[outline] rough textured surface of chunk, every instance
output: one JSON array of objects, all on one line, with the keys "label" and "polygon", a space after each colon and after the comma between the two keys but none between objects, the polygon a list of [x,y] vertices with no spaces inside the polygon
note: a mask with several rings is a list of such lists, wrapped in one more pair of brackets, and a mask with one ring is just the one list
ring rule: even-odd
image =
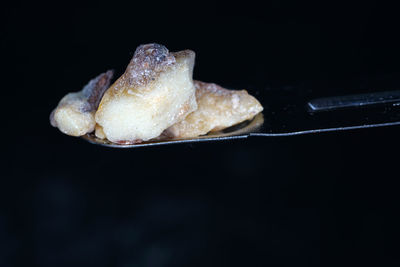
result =
[{"label": "rough textured surface of chunk", "polygon": [[125,72],[105,93],[95,117],[97,124],[102,127],[104,136],[109,140],[116,143],[145,141],[159,136],[163,130],[180,121],[197,108],[195,97],[195,89],[192,78],[195,55],[193,51],[187,50],[175,53],[169,53],[165,47],[157,44],[146,44],[138,47]]},{"label": "rough textured surface of chunk", "polygon": [[231,90],[225,89],[220,86],[213,83],[208,83],[197,81],[194,82],[196,89],[196,98],[198,106],[198,109],[187,116],[184,120],[177,123],[172,126],[165,131],[165,135],[177,138],[188,138],[206,134],[211,131],[217,131],[234,125],[252,118],[263,110],[263,108],[259,102],[252,96],[248,94],[246,90]]},{"label": "rough textured surface of chunk", "polygon": [[95,124],[94,115],[104,93],[108,88],[113,75],[113,71],[106,71],[90,81],[81,91],[68,94],[62,98],[57,107],[53,111],[50,116],[50,121],[52,126],[59,128],[60,131],[68,135],[75,136],[81,136],[94,130]]}]

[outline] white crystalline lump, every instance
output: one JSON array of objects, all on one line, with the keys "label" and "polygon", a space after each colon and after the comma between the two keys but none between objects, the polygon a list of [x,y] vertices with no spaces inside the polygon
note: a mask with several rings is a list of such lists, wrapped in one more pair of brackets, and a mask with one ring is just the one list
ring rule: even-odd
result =
[{"label": "white crystalline lump", "polygon": [[75,136],[81,136],[94,130],[95,124],[94,116],[98,105],[104,92],[109,86],[113,74],[112,70],[102,74],[93,79],[79,92],[70,93],[63,97],[56,108],[50,115],[50,119],[52,126],[59,128],[60,131],[68,135]]},{"label": "white crystalline lump", "polygon": [[227,90],[215,84],[196,81],[194,82],[196,89],[196,97],[198,109],[190,114],[182,121],[175,124],[166,130],[165,134],[177,138],[188,138],[206,134],[211,131],[218,131],[252,118],[263,110],[263,108],[259,102],[252,96],[248,94],[246,90]]},{"label": "white crystalline lump", "polygon": [[135,142],[139,140],[145,141],[159,136],[165,129],[182,120],[191,112],[197,108],[195,97],[195,89],[192,79],[192,75],[195,55],[193,51],[187,50],[171,54],[164,46],[156,44],[149,44],[138,47],[133,58],[124,74],[106,91],[94,118],[99,126],[98,134],[113,142]]},{"label": "white crystalline lump", "polygon": [[74,136],[81,136],[94,131],[97,138],[121,144],[129,144],[150,140],[165,140],[165,138],[189,138],[206,134],[211,131],[217,131],[250,119],[263,110],[259,102],[244,90],[238,91],[225,89],[215,84],[197,81],[193,82],[192,77],[195,55],[193,51],[187,50],[171,54],[166,47],[158,44],[146,44],[138,47],[124,74],[109,88],[112,77],[112,71],[105,72],[89,82],[82,91],[66,95],[60,102],[50,117],[51,123],[54,127],[58,127],[63,133]]},{"label": "white crystalline lump", "polygon": [[82,98],[80,93],[69,93],[60,101],[60,105],[53,113],[52,126],[59,128],[60,131],[68,135],[75,136],[81,136],[89,132],[93,131],[95,125],[94,116],[94,112],[83,112],[86,105],[86,101]]}]

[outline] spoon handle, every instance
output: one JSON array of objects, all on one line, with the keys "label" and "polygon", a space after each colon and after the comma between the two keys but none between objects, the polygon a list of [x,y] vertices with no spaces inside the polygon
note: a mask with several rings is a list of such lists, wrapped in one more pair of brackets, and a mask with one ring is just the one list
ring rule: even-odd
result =
[{"label": "spoon handle", "polygon": [[261,129],[256,133],[252,133],[253,136],[286,136],[315,133],[324,132],[349,130],[356,129],[387,126],[400,125],[400,90],[394,90],[388,91],[349,95],[319,98],[310,100],[302,99],[295,101],[282,104],[276,104],[266,105],[265,113],[265,122]]},{"label": "spoon handle", "polygon": [[308,103],[309,111],[316,112],[339,109],[346,108],[354,108],[362,106],[382,104],[400,105],[400,90],[394,90],[390,91],[379,92],[360,94],[332,97],[320,98],[309,101]]}]

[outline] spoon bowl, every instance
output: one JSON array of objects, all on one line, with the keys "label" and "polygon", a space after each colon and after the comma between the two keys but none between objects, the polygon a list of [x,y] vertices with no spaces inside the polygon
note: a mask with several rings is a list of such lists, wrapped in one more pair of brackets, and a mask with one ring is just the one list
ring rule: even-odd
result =
[{"label": "spoon bowl", "polygon": [[[93,144],[115,148],[129,148],[186,143],[217,141],[236,139],[241,139],[253,136],[273,137],[274,136],[289,136],[327,132],[359,129],[377,127],[400,125],[400,90],[387,91],[370,93],[319,98],[307,101],[305,97],[288,97],[282,94],[282,90],[270,91],[270,95],[261,99],[266,117],[265,121],[262,113],[258,114],[252,119],[220,131],[211,132],[205,135],[192,138],[180,139],[174,139],[166,136],[162,136],[151,140],[139,143],[125,144],[114,143],[104,139],[99,139],[92,133],[82,136],[83,139]],[[275,100],[267,103],[267,99]]]}]

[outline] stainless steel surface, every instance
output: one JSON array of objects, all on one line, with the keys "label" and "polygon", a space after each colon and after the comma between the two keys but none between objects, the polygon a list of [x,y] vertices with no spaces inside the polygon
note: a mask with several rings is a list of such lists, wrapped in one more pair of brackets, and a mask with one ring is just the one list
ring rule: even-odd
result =
[{"label": "stainless steel surface", "polygon": [[363,106],[370,105],[390,103],[400,103],[400,90],[395,90],[393,91],[388,91],[372,93],[361,94],[349,95],[333,97],[320,98],[307,102],[311,112],[312,111],[317,112],[345,108]]}]

